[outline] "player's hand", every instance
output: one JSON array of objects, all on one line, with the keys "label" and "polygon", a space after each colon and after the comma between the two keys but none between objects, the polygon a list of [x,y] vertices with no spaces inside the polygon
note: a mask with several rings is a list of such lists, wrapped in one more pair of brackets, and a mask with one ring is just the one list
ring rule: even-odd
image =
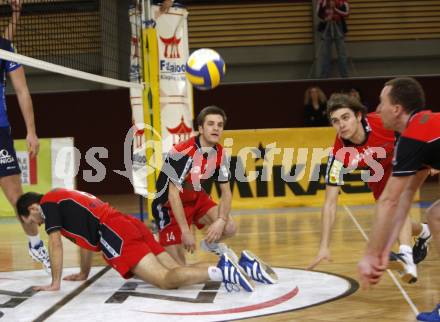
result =
[{"label": "player's hand", "polygon": [[207,233],[205,239],[207,243],[212,243],[218,241],[221,237],[223,233],[224,228],[226,224],[226,222],[223,218],[218,218],[217,220],[208,227]]},{"label": "player's hand", "polygon": [[182,235],[182,242],[185,249],[186,250],[191,253],[193,253],[195,250],[195,238],[193,234],[189,229],[187,232],[183,232]]},{"label": "player's hand", "polygon": [[58,291],[60,289],[60,285],[58,284],[49,284],[51,285],[39,286],[34,286],[33,289],[35,291]]},{"label": "player's hand", "polygon": [[30,157],[32,158],[36,157],[39,151],[39,142],[38,138],[35,133],[28,133],[26,137],[27,144],[29,153],[30,153]]},{"label": "player's hand", "polygon": [[63,278],[63,280],[70,281],[82,281],[87,280],[88,276],[88,273],[87,275],[83,273],[80,272],[80,273],[68,275]]},{"label": "player's hand", "polygon": [[168,12],[169,8],[173,5],[173,0],[164,0],[161,5],[160,10],[161,13],[165,13]]},{"label": "player's hand", "polygon": [[440,170],[434,169],[435,168],[430,168],[430,176],[434,176],[438,174],[439,172],[440,174]]},{"label": "player's hand", "polygon": [[327,261],[331,262],[332,260],[329,248],[321,248],[318,254],[312,262],[307,268],[309,270],[310,270],[314,269],[317,265],[323,261]]},{"label": "player's hand", "polygon": [[17,11],[21,11],[21,1],[19,0],[10,0],[10,4],[12,11],[17,12]]},{"label": "player's hand", "polygon": [[383,274],[386,269],[386,265],[383,265],[380,257],[368,254],[361,259],[361,260],[358,264],[358,270],[360,278],[361,285],[363,289],[368,289],[372,285],[374,285],[378,283]]}]

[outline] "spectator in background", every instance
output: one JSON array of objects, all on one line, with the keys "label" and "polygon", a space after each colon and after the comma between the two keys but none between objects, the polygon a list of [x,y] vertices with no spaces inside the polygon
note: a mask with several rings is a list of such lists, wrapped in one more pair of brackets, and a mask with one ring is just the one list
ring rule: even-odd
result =
[{"label": "spectator in background", "polygon": [[304,96],[304,122],[305,126],[312,127],[328,126],[328,120],[326,114],[326,107],[327,99],[325,95],[321,89],[316,86],[312,86],[307,89]]},{"label": "spectator in background", "polygon": [[21,11],[22,7],[20,0],[11,0],[9,1],[11,8],[12,14],[9,23],[4,31],[2,36],[3,38],[11,41],[13,40],[13,36],[15,35],[18,22],[21,15]]},{"label": "spectator in background", "polygon": [[173,0],[165,0],[160,3],[160,2],[161,1],[157,1],[159,2],[161,6],[161,7],[160,11],[163,12],[161,13],[168,12],[169,9],[169,7],[170,9],[174,2]]},{"label": "spectator in background", "polygon": [[371,112],[369,108],[369,104],[368,104],[363,100],[362,95],[360,89],[356,88],[352,88],[346,93],[351,97],[352,97],[358,101],[364,106]]},{"label": "spectator in background", "polygon": [[360,91],[356,88],[351,88],[348,92],[347,94],[351,97],[357,100],[358,102],[362,103],[361,94],[360,96]]},{"label": "spectator in background", "polygon": [[318,0],[317,12],[320,22],[318,26],[318,30],[321,34],[320,55],[321,64],[320,73],[320,78],[328,78],[330,74],[332,53],[332,44],[334,41],[338,57],[338,64],[340,76],[344,78],[348,77],[348,70],[347,57],[345,43],[345,35],[347,32],[347,27],[345,19],[348,17],[349,11],[349,6],[347,0]]},{"label": "spectator in background", "polygon": [[159,12],[157,12],[154,18],[154,19],[158,19],[162,14],[167,13],[168,13],[169,9],[174,5],[174,0],[154,0],[150,2],[152,4],[160,6],[160,8]]}]

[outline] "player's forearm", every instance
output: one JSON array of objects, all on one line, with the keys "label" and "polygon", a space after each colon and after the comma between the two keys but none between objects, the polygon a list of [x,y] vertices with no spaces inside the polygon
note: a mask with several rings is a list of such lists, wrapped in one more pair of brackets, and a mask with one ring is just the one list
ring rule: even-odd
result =
[{"label": "player's forearm", "polygon": [[323,207],[321,211],[321,237],[320,248],[329,248],[331,240],[331,234],[334,224],[336,217],[338,196],[339,194],[339,186],[330,185],[326,185],[325,199]]},{"label": "player's forearm", "polygon": [[[367,254],[383,258],[387,255],[387,245],[395,241],[390,239],[397,237],[396,231],[400,231],[400,227],[398,227],[396,219],[396,211],[399,203],[399,199],[406,189],[412,177],[407,176],[391,176],[389,179],[376,205],[375,217],[372,231],[370,235],[370,241],[367,250]],[[401,221],[401,226],[404,221]]]},{"label": "player's forearm", "polygon": [[349,4],[346,2],[341,5],[337,6],[335,6],[334,10],[340,15],[344,17],[347,17],[349,13]]},{"label": "player's forearm", "polygon": [[87,249],[81,248],[80,251],[80,273],[87,277],[89,275],[91,267],[93,253]]},{"label": "player's forearm", "polygon": [[190,231],[189,226],[186,220],[186,219],[182,202],[180,198],[179,192],[176,187],[177,192],[170,188],[169,197],[169,202],[175,218],[177,222],[182,233]]},{"label": "player's forearm", "polygon": [[52,277],[52,284],[53,286],[57,286],[59,287],[61,283],[62,268],[63,262],[63,249],[62,242],[59,240],[54,240],[50,239],[49,242],[49,253],[51,265]]},{"label": "player's forearm", "polygon": [[231,209],[232,197],[231,193],[222,195],[219,204],[219,210],[218,217],[222,219],[226,222],[228,221]]},{"label": "player's forearm", "polygon": [[337,205],[336,202],[326,202],[321,212],[321,238],[320,247],[323,248],[328,248],[330,247],[331,239],[331,234],[335,220],[336,216]]},{"label": "player's forearm", "polygon": [[349,13],[347,8],[339,8],[341,9],[335,8],[335,12],[339,14],[341,16],[345,18],[346,16],[347,18]]},{"label": "player's forearm", "polygon": [[[392,227],[392,231],[389,235],[385,246],[384,251],[389,251],[395,242],[398,238],[401,230],[404,224],[406,218],[411,207],[412,197],[407,194],[403,193],[399,201],[395,212],[394,223]],[[400,244],[406,244],[404,240],[399,240]],[[410,236],[403,235],[405,236],[401,238],[410,238]]]},{"label": "player's forearm", "polygon": [[326,17],[325,10],[325,8],[318,8],[318,14],[317,12],[318,17],[321,21],[325,21]]},{"label": "player's forearm", "polygon": [[13,10],[11,19],[3,34],[3,38],[7,39],[11,41],[12,41],[14,36],[15,36],[16,31],[18,22],[21,15],[21,10]]},{"label": "player's forearm", "polygon": [[36,134],[35,118],[33,108],[32,101],[29,94],[22,94],[17,96],[22,114],[25,122],[26,128],[28,134]]},{"label": "player's forearm", "polygon": [[[367,253],[376,256],[381,256],[390,242],[390,236],[396,235],[395,236],[396,239],[398,235],[394,233],[399,231],[397,227],[394,226],[396,222],[395,219],[397,206],[398,204],[398,199],[391,199],[385,198],[379,200],[376,206],[376,214],[371,234],[370,235],[370,240],[367,249]],[[394,239],[392,242],[396,241]]]},{"label": "player's forearm", "polygon": [[410,209],[415,195],[417,191],[428,176],[430,172],[429,168],[428,169],[420,170],[414,177],[412,177],[401,194],[399,200],[398,205],[396,209],[395,220],[393,227],[393,231],[390,235],[387,242],[385,249],[391,249],[394,242],[397,238],[406,219],[409,214]]}]

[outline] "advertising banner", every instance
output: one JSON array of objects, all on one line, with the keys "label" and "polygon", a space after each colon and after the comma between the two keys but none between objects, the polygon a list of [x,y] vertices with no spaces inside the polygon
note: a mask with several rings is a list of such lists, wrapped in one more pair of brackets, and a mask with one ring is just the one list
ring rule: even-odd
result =
[{"label": "advertising banner", "polygon": [[[21,177],[24,192],[33,191],[43,193],[57,187],[62,187],[72,189],[76,188],[74,178],[76,174],[75,155],[73,142],[73,138],[55,138],[53,139],[40,139],[40,149],[37,157],[32,159],[28,156],[26,140],[14,140],[14,144],[17,154],[17,158],[22,172]],[[14,216],[14,211],[2,192],[0,195],[0,216]]]},{"label": "advertising banner", "polygon": [[[236,130],[225,131],[223,135],[223,143],[226,150],[231,156],[230,169],[232,177],[233,208],[263,208],[305,206],[322,206],[325,194],[325,174],[327,158],[335,139],[335,131],[331,128],[294,128],[286,129]],[[341,186],[340,203],[347,204],[373,203],[374,199],[367,185],[361,178],[361,170],[357,170],[344,175],[345,186]],[[204,187],[217,200],[219,195],[219,189],[213,183]]]},{"label": "advertising banner", "polygon": [[193,111],[192,88],[186,79],[185,72],[186,61],[189,55],[187,18],[188,14],[187,10],[183,8],[176,8],[172,7],[167,13],[159,14],[160,6],[152,6],[152,14],[154,18],[155,16],[158,47],[158,54],[160,94],[160,109],[161,127],[160,131],[162,138],[162,152],[167,153],[171,148],[174,145],[189,138],[192,131]]},{"label": "advertising banner", "polygon": [[[145,90],[137,88],[130,88],[130,102],[132,113],[132,155],[132,175],[134,192],[141,195],[146,195],[148,190],[147,187],[146,163],[147,157],[145,139],[146,131],[145,124],[149,124],[149,107],[146,102],[145,95]],[[144,81],[143,67],[142,46],[142,23],[141,14],[142,8],[139,1],[133,1],[129,8],[129,16],[131,28],[131,40],[130,63],[130,69],[129,78],[131,82],[140,83]]]}]

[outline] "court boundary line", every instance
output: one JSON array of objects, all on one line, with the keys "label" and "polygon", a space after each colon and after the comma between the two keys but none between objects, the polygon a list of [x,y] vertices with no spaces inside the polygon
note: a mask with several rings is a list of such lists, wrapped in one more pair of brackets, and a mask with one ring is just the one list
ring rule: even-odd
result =
[{"label": "court boundary line", "polygon": [[[297,311],[300,311],[337,301],[353,294],[358,290],[360,286],[358,282],[354,279],[350,277],[341,274],[325,271],[313,270],[312,272],[318,273],[335,276],[340,278],[344,280],[349,284],[349,288],[343,293],[333,298],[328,299],[323,301],[301,307],[288,310],[270,313],[265,313],[265,314],[246,317],[234,318],[226,320],[220,320],[216,322],[246,321],[245,320],[271,316],[273,317],[279,315]],[[302,267],[288,266],[277,266],[274,268],[278,268],[294,270],[310,271]]]},{"label": "court boundary line", "polygon": [[[395,275],[392,273],[390,269],[387,269],[386,271],[393,281],[397,287],[415,315],[416,316],[420,313],[416,306],[407,293],[401,284],[397,279]],[[351,211],[348,207],[348,206],[344,204],[343,206],[345,210],[356,226],[366,241],[370,241],[367,235],[362,227],[356,219]]]},{"label": "court boundary line", "polygon": [[94,276],[87,280],[77,288],[53,305],[49,309],[45,311],[32,321],[34,322],[43,322],[57,311],[63,307],[69,302],[91,285],[102,276],[112,268],[110,266],[106,266],[101,270],[94,275]]}]

